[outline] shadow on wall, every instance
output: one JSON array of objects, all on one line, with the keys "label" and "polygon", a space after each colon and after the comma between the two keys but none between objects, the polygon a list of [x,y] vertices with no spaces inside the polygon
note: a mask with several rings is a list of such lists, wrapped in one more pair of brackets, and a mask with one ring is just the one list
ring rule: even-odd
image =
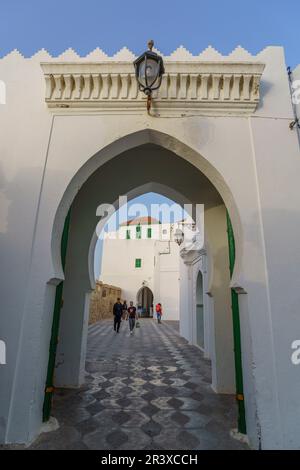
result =
[{"label": "shadow on wall", "polygon": [[257,110],[265,108],[264,107],[264,102],[265,98],[270,92],[273,87],[273,84],[264,79],[262,79],[260,85],[260,98],[259,102],[257,106]]}]

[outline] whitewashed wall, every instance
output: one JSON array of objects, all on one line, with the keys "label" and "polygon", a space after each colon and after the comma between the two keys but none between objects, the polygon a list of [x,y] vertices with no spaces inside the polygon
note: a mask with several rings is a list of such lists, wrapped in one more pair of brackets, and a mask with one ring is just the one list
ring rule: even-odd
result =
[{"label": "whitewashed wall", "polygon": [[[291,363],[291,343],[300,336],[299,307],[300,302],[299,279],[300,189],[299,184],[300,164],[297,134],[288,128],[293,116],[282,47],[269,47],[254,57],[237,51],[229,60],[258,61],[266,63],[262,81],[260,105],[253,116],[214,115],[149,117],[142,108],[136,112],[123,111],[116,115],[80,110],[56,109],[50,111],[45,104],[45,84],[40,61],[54,61],[43,51],[28,60],[15,52],[0,60],[0,79],[6,83],[6,105],[0,105],[1,205],[0,221],[1,233],[1,302],[0,333],[7,346],[7,365],[0,367],[0,441],[5,442],[27,442],[37,435],[40,427],[55,285],[63,277],[59,257],[59,243],[64,219],[75,195],[92,173],[127,150],[149,143],[169,149],[207,176],[222,196],[232,220],[237,244],[237,260],[232,285],[247,292],[240,301],[245,390],[248,435],[253,446],[267,448],[300,448],[299,426],[300,414],[299,404],[300,388],[299,369]],[[192,190],[197,186],[187,179],[184,183],[189,200],[196,200],[197,196]],[[227,61],[210,50],[201,60]],[[163,177],[173,187],[170,169],[156,177]],[[71,52],[58,60],[81,61]],[[88,257],[89,249],[84,248],[81,252],[84,260]],[[78,341],[84,351],[82,338]],[[86,322],[80,319],[82,328]]]},{"label": "whitewashed wall", "polygon": [[[152,291],[154,297],[153,304],[160,302],[163,306],[163,316],[165,320],[179,320],[179,252],[178,245],[170,238],[170,224],[141,225],[141,239],[136,240],[136,226],[123,227],[117,232],[107,233],[104,239],[101,272],[100,277],[103,282],[112,284],[121,287],[123,299],[127,299],[128,304],[131,300],[136,304],[138,291],[145,285]],[[142,260],[141,268],[135,268],[135,261],[138,258]],[[147,228],[151,229],[152,239],[147,238]],[[131,232],[130,239],[126,239],[126,230]],[[166,235],[163,234],[166,229]]]}]

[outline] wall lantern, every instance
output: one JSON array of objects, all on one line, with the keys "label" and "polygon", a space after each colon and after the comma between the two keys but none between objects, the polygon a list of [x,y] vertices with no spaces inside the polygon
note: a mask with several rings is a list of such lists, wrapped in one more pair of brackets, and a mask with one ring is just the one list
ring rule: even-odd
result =
[{"label": "wall lantern", "polygon": [[174,239],[175,241],[178,245],[179,246],[183,243],[184,239],[184,235],[183,231],[178,228],[177,228],[174,233]]},{"label": "wall lantern", "polygon": [[136,76],[139,86],[139,90],[143,92],[147,97],[147,110],[149,113],[151,106],[151,96],[153,91],[158,89],[161,84],[162,76],[164,73],[164,66],[162,57],[153,51],[154,41],[150,40],[147,45],[148,45],[148,50],[145,52],[134,61],[135,72]]}]

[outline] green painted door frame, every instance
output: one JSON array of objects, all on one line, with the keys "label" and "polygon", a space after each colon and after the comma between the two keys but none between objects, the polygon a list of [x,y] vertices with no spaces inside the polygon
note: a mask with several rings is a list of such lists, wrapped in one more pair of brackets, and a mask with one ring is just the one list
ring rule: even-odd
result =
[{"label": "green painted door frame", "polygon": [[[60,319],[60,312],[62,307],[63,297],[63,282],[62,280],[56,288],[51,334],[49,350],[49,355],[45,390],[45,394],[43,408],[43,421],[45,422],[49,420],[51,412],[52,401],[54,389],[53,382],[56,358]],[[65,269],[66,258],[70,219],[70,214],[71,210],[69,210],[67,217],[66,216],[61,242],[61,260],[63,269]]]},{"label": "green painted door frame", "polygon": [[[243,379],[242,360],[241,343],[240,322],[239,307],[238,294],[231,288],[232,311],[233,327],[234,350],[235,366],[236,390],[236,397],[238,405],[238,431],[243,434],[246,434],[246,428],[245,407],[244,398]],[[235,242],[233,230],[230,218],[227,211],[227,228],[229,252],[229,261],[230,275],[232,278],[235,262]]]}]

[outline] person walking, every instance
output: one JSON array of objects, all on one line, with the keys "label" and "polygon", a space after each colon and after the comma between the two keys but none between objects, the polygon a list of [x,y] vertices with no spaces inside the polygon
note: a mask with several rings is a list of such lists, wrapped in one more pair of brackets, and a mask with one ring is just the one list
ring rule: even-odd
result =
[{"label": "person walking", "polygon": [[118,298],[116,303],[115,303],[113,307],[114,323],[114,332],[115,330],[118,334],[119,332],[120,326],[122,318],[123,310],[123,306],[120,300],[120,298]]},{"label": "person walking", "polygon": [[135,323],[137,316],[136,306],[135,308],[132,301],[130,301],[130,305],[128,309],[127,310],[128,313],[126,314],[128,315],[130,334],[132,335],[134,331]]},{"label": "person walking", "polygon": [[162,307],[161,303],[158,303],[156,306],[156,314],[159,325],[161,323],[162,311]]}]

